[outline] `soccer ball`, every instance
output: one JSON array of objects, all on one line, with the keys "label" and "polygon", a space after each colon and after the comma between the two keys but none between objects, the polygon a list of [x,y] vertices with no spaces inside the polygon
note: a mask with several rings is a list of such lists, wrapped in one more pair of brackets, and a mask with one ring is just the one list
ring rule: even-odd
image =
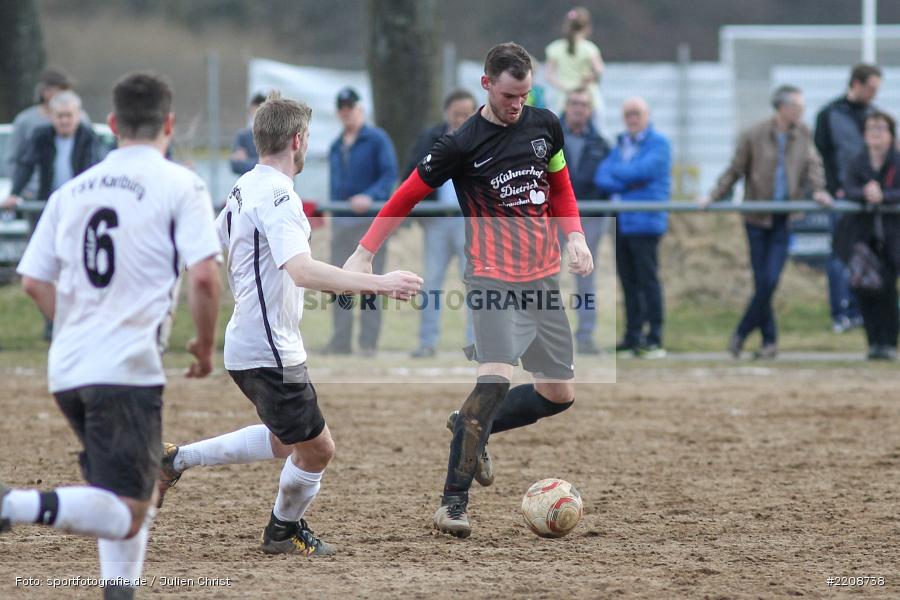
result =
[{"label": "soccer ball", "polygon": [[525,522],[532,531],[539,536],[553,538],[563,537],[575,528],[583,513],[583,505],[581,497],[577,489],[569,483],[560,479],[551,478],[541,480],[531,485],[523,498],[521,507]]}]

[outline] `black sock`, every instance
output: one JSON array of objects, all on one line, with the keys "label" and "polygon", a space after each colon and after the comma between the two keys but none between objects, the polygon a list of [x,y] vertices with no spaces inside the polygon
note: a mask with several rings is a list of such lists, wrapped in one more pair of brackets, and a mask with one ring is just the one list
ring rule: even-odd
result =
[{"label": "black sock", "polygon": [[494,419],[491,432],[493,434],[525,426],[536,423],[539,419],[557,414],[569,408],[574,401],[563,404],[551,402],[536,391],[533,384],[517,386],[509,391]]},{"label": "black sock", "polygon": [[447,475],[444,491],[444,502],[459,501],[466,501],[468,492],[476,470],[478,457],[482,451],[491,429],[491,425],[497,412],[509,390],[510,382],[506,378],[491,375],[478,377],[476,385],[462,406],[454,428],[450,449]]},{"label": "black sock", "polygon": [[117,585],[109,585],[103,587],[103,600],[133,600],[135,596],[136,587]]},{"label": "black sock", "polygon": [[297,523],[288,521],[283,521],[277,518],[273,513],[270,518],[269,524],[267,527],[268,533],[270,538],[276,541],[282,541],[291,537],[294,533],[296,529]]}]

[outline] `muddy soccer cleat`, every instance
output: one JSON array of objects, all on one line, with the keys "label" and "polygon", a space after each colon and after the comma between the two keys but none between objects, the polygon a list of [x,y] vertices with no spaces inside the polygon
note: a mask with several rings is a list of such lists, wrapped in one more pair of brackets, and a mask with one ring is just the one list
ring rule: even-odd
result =
[{"label": "muddy soccer cleat", "polygon": [[273,514],[263,534],[261,549],[265,554],[301,554],[307,557],[335,555],[336,551],[335,546],[320,539],[308,526],[305,520],[301,518],[300,523],[280,521]]},{"label": "muddy soccer cleat", "polygon": [[159,496],[157,507],[161,507],[165,496],[166,492],[178,482],[183,473],[176,470],[174,466],[174,460],[179,450],[179,446],[169,443],[163,443],[163,455],[161,463],[160,472],[157,483],[157,487]]},{"label": "muddy soccer cleat", "polygon": [[[477,464],[474,479],[481,485],[485,487],[492,485],[494,481],[494,476],[492,464],[492,460],[488,451],[486,443],[483,451],[477,460]],[[459,411],[453,411],[448,418],[446,426],[453,434],[455,423],[459,416]]]},{"label": "muddy soccer cleat", "polygon": [[[10,492],[10,488],[1,482],[0,483],[0,507],[2,507],[3,499]],[[9,519],[0,519],[0,533],[3,533],[11,529],[11,523]]]},{"label": "muddy soccer cleat", "polygon": [[437,510],[434,516],[434,528],[441,532],[446,533],[459,538],[467,538],[471,533],[471,526],[468,519],[467,510],[467,501],[460,499],[448,499]]}]

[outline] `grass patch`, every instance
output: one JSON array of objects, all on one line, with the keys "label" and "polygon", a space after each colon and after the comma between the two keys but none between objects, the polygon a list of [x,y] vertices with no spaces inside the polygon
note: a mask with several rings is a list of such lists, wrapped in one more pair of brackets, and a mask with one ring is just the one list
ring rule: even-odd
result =
[{"label": "grass patch", "polygon": [[[716,215],[704,219],[673,215],[671,233],[665,237],[660,250],[662,277],[666,293],[665,345],[672,352],[723,351],[753,290],[742,227],[734,217]],[[824,274],[790,262],[785,271],[775,304],[780,333],[780,346],[783,351],[823,351],[862,352],[866,344],[860,330],[837,336],[831,332]],[[14,353],[45,352],[42,317],[18,285],[0,287],[0,347],[6,354],[3,362]],[[608,348],[621,338],[624,320],[613,264],[612,246],[607,236],[596,259],[598,312],[597,343]],[[411,306],[391,301],[384,314],[379,349],[405,353],[417,347],[420,314]],[[310,291],[301,327],[304,343],[312,354],[330,340],[332,307],[322,308],[322,294]],[[401,228],[390,241],[388,269],[405,268],[421,273],[422,236],[420,227]],[[439,350],[452,351],[466,345],[464,310],[443,310]],[[184,349],[193,329],[183,287],[170,344],[171,360],[187,363]],[[223,345],[225,327],[233,309],[231,292],[224,289],[219,320],[219,350]],[[313,238],[313,254],[328,258],[327,233],[317,231]],[[444,290],[461,292],[463,287],[456,277],[456,266],[452,263]],[[563,292],[573,291],[573,278],[562,276]],[[757,345],[758,334],[748,341],[748,350]],[[575,311],[569,311],[570,323],[576,325]]]},{"label": "grass patch", "polygon": [[[741,315],[739,308],[709,302],[702,305],[686,303],[670,304],[667,308],[665,336],[667,349],[674,352],[706,352],[723,350]],[[831,332],[827,302],[811,303],[805,299],[784,298],[777,302],[777,314],[780,331],[780,345],[783,350],[804,351],[863,351],[865,344],[861,329],[839,336]],[[6,352],[45,352],[48,345],[42,340],[43,322],[36,308],[18,286],[0,287],[0,349]],[[390,302],[383,318],[380,349],[391,351],[411,351],[417,344],[419,314],[413,307]],[[325,309],[318,305],[305,309],[301,327],[305,346],[312,352],[326,344],[331,334],[331,307]],[[465,313],[460,310],[443,310],[440,350],[455,350],[465,345]],[[186,299],[181,297],[170,342],[170,354],[181,353],[194,332]],[[613,321],[609,311],[601,308],[597,337],[600,344],[609,347],[622,335],[624,323],[620,308],[618,318]],[[218,344],[221,351],[224,338],[224,331],[233,308],[230,291],[225,290],[220,314]],[[748,346],[755,345],[759,335],[748,341]],[[570,313],[570,320],[575,323],[575,315]],[[321,299],[317,293],[312,299]]]}]

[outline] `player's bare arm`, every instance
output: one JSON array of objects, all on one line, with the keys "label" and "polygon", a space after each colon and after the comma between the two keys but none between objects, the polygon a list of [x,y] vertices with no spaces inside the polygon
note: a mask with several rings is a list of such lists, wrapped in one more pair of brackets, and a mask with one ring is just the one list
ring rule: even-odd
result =
[{"label": "player's bare arm", "polygon": [[348,258],[343,267],[344,270],[361,273],[372,273],[372,262],[374,258],[374,254],[362,246],[358,246],[355,252]]},{"label": "player's bare arm", "polygon": [[189,292],[189,301],[192,315],[196,329],[196,336],[188,343],[187,348],[197,359],[190,367],[185,375],[200,378],[207,376],[212,370],[212,358],[215,342],[216,326],[221,288],[217,261],[214,257],[210,257],[188,268],[188,276],[190,285]]},{"label": "player's bare arm", "polygon": [[408,299],[417,293],[423,283],[423,279],[410,271],[395,271],[381,275],[371,274],[371,257],[368,263],[369,272],[347,270],[316,260],[308,253],[302,253],[288,260],[284,267],[296,285],[306,288],[332,292],[377,293],[404,300]]},{"label": "player's bare arm", "polygon": [[46,319],[53,320],[55,312],[55,297],[56,289],[54,283],[26,276],[22,277],[22,285],[25,292],[35,303]]}]

